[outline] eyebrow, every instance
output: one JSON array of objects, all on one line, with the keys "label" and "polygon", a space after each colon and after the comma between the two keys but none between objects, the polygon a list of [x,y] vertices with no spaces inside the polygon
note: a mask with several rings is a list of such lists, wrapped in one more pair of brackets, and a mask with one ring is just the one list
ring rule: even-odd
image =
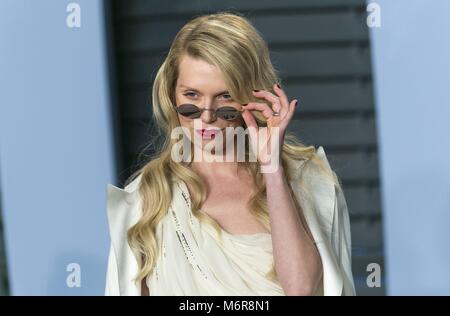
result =
[{"label": "eyebrow", "polygon": [[[180,85],[180,88],[183,87],[187,89],[188,90],[194,91],[200,93],[200,91],[198,90],[185,85]],[[229,91],[227,90],[223,90],[225,91],[222,91],[215,95],[228,94],[229,94]]]}]

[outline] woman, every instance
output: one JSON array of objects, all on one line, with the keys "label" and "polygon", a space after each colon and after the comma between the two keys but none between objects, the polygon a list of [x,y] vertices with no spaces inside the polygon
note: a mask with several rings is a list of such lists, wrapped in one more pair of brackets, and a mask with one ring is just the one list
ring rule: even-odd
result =
[{"label": "woman", "polygon": [[[108,216],[111,238],[105,295],[355,295],[351,268],[351,242],[347,207],[341,187],[335,173],[331,170],[322,147],[305,146],[292,135],[286,134],[286,129],[294,114],[298,100],[289,100],[271,63],[266,43],[247,19],[235,14],[223,12],[194,18],[179,31],[164,62],[157,73],[153,87],[153,113],[155,121],[168,137],[157,154],[130,178],[124,190],[108,185]],[[228,133],[234,128],[246,131],[244,144],[238,142],[238,135]],[[173,133],[181,128],[183,138],[182,144]],[[236,156],[241,148],[244,152],[244,162]]]}]

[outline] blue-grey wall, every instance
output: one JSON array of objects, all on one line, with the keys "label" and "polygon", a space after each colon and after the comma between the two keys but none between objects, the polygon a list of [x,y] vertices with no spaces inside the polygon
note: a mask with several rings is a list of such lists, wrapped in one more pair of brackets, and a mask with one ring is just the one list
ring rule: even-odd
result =
[{"label": "blue-grey wall", "polygon": [[[104,23],[103,1],[85,0],[72,1],[56,0],[35,1],[27,0],[1,0],[0,5],[0,164],[3,218],[5,228],[6,250],[11,295],[57,295],[102,294],[104,287],[104,274],[109,243],[106,218],[106,184],[114,181],[114,165],[110,118],[110,107]],[[66,6],[73,1],[81,6],[81,28],[69,28],[66,24]],[[67,267],[72,262],[81,266],[81,288],[71,288],[66,285]]]},{"label": "blue-grey wall", "polygon": [[425,1],[421,0],[378,0],[381,10],[381,27],[371,29],[376,96],[377,118],[379,137],[386,263],[387,289],[389,295],[450,294],[450,164],[449,160],[450,150],[448,136],[450,132],[450,103],[449,99],[450,69],[450,0]]}]

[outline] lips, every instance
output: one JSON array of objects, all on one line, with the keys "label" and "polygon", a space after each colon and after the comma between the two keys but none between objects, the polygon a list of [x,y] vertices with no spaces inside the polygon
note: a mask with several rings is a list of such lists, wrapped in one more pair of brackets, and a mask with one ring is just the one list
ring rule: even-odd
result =
[{"label": "lips", "polygon": [[203,137],[210,138],[214,136],[220,132],[222,130],[220,129],[197,129],[196,131],[199,135]]}]

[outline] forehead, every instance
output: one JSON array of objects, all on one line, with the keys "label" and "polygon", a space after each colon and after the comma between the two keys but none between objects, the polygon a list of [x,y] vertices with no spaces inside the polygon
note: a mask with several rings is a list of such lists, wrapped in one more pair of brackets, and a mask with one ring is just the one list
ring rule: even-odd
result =
[{"label": "forehead", "polygon": [[186,85],[193,88],[201,90],[201,89],[205,90],[224,89],[226,88],[225,82],[222,74],[219,68],[214,65],[210,64],[203,60],[194,58],[188,55],[184,55],[181,60],[179,66],[179,74],[177,82],[177,85]]}]

